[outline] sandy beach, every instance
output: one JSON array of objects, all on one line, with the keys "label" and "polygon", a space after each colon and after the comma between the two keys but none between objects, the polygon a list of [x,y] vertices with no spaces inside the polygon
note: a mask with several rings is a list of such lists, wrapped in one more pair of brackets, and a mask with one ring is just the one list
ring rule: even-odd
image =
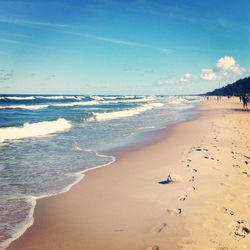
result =
[{"label": "sandy beach", "polygon": [[[35,209],[34,218],[34,223],[20,238],[12,243],[7,249],[12,250],[52,250],[81,249],[102,250],[149,249],[153,250],[182,249],[250,249],[250,169],[250,135],[249,131],[250,117],[249,112],[243,112],[238,99],[223,99],[218,103],[213,97],[199,105],[200,115],[194,119],[171,127],[160,132],[162,140],[121,152],[116,152],[117,160],[108,166],[87,172],[83,180],[76,185],[68,192],[52,197],[39,200]],[[163,184],[170,173],[174,183]]]}]

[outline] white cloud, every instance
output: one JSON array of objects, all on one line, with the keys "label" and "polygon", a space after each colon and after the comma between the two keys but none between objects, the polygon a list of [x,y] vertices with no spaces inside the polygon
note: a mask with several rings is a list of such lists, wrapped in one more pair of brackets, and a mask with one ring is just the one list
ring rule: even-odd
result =
[{"label": "white cloud", "polygon": [[210,81],[217,80],[217,77],[215,73],[212,69],[202,69],[201,72],[200,77],[201,79]]},{"label": "white cloud", "polygon": [[156,85],[159,86],[170,85],[171,83],[171,85],[176,83],[176,81],[172,80],[161,80],[157,81]]},{"label": "white cloud", "polygon": [[158,86],[173,85],[179,85],[179,86],[186,83],[190,82],[192,79],[192,77],[190,73],[187,73],[182,76],[184,77],[182,77],[178,80],[160,80],[155,84]]},{"label": "white cloud", "polygon": [[233,78],[233,77],[242,75],[247,72],[249,72],[250,71],[246,69],[238,64],[234,58],[230,56],[223,56],[225,57],[221,57],[217,62],[214,68],[215,69],[202,69],[201,71],[200,78],[204,80],[212,81],[217,80],[221,80]]},{"label": "white cloud", "polygon": [[219,71],[231,73],[237,75],[242,75],[245,71],[245,69],[238,64],[233,57],[227,56],[220,58],[217,62],[216,67]]},{"label": "white cloud", "polygon": [[190,81],[191,79],[191,74],[189,73],[188,73],[184,74],[184,76],[178,81],[181,83],[186,83]]}]

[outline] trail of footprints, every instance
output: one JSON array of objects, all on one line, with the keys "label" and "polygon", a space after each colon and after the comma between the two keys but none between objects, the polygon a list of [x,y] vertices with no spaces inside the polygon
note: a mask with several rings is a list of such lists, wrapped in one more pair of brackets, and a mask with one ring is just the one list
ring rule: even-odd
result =
[{"label": "trail of footprints", "polygon": [[[193,174],[190,177],[188,181],[189,182],[191,183],[192,190],[196,190],[196,186],[194,185],[195,179],[195,175],[198,171],[198,169],[196,168],[192,168],[192,160],[189,158],[190,154],[197,152],[201,152],[206,153],[204,157],[208,157],[206,156],[209,155],[208,151],[210,151],[206,148],[198,147],[195,147],[190,150],[186,156],[186,160],[181,161],[184,165],[185,166],[190,169],[190,170]],[[167,214],[172,216],[176,215],[180,215],[183,213],[183,209],[180,207],[176,207],[178,208],[168,209],[166,210]],[[167,226],[167,223],[163,223],[155,227],[152,231],[155,233],[159,233],[164,232]],[[188,193],[183,195],[181,195],[178,199],[179,202],[183,202],[187,200],[189,197]],[[215,159],[213,157],[209,157],[213,160]]]},{"label": "trail of footprints", "polygon": [[234,211],[228,208],[224,207],[220,208],[221,207],[216,208],[221,212],[228,215],[229,216],[233,217],[234,220],[230,226],[230,227],[232,230],[233,231],[229,234],[232,235],[237,239],[238,238],[245,238],[250,235],[250,223],[243,219],[241,220],[239,220],[235,219],[239,216],[236,217],[236,215]]},{"label": "trail of footprints", "polygon": [[[190,149],[187,153],[184,160],[182,160],[183,166],[188,168],[191,174],[188,181],[191,185],[191,188],[194,192],[197,188],[195,184],[196,176],[199,170],[197,167],[192,167],[192,162],[191,158],[192,154],[201,154],[200,157],[203,157],[204,161],[211,161],[215,164],[211,167],[214,170],[219,170],[219,168],[223,163],[218,159],[216,159],[216,155],[212,155],[208,147],[197,146]],[[244,219],[240,220],[235,219],[236,216],[234,211],[226,207],[218,208],[218,212],[219,211],[232,217],[234,220],[230,226],[232,230],[230,234],[237,238],[245,238],[250,236],[250,222]],[[235,161],[231,166],[236,169],[241,169],[243,163],[246,167],[250,165],[250,154],[249,152],[249,156],[244,154],[238,153],[237,150],[236,140],[231,137],[231,155],[232,161],[237,160],[236,155],[240,154],[243,159],[242,165]],[[213,139],[210,144],[214,152],[219,152],[224,149],[218,145],[220,142],[219,137],[220,131],[217,130],[218,125],[215,126],[212,122],[213,134]],[[180,207],[172,209],[166,209],[167,214],[171,215],[180,215],[183,213],[183,209]],[[153,232],[158,233],[164,232],[167,228],[167,222],[165,222],[153,228]],[[237,126],[234,127],[234,132],[239,136],[242,143],[247,143],[246,139],[248,137],[239,131]],[[190,198],[191,194],[184,194],[178,198],[178,202],[183,202]],[[237,195],[231,194],[226,194],[225,200],[229,201],[235,199]],[[247,177],[250,177],[250,168],[249,171],[241,171],[242,174]],[[160,250],[159,246],[156,245],[146,249],[150,250]],[[248,153],[250,150],[250,146],[247,145]],[[228,249],[219,247],[215,249]],[[225,177],[229,177],[229,175],[225,173]],[[221,185],[227,185],[222,182]],[[237,144],[239,143],[237,140]],[[216,165],[217,167],[213,166]]]},{"label": "trail of footprints", "polygon": [[[236,144],[236,140],[241,140],[239,141],[241,142],[237,141],[237,144],[241,143],[245,146],[244,144],[247,143],[247,136],[239,130],[237,126],[234,126],[234,131],[237,135],[231,137],[231,152],[230,152],[233,164],[232,163],[232,167],[239,171],[246,177],[250,177],[250,173],[249,171],[245,171],[239,170],[246,166],[250,163],[249,158],[250,160],[250,157],[241,153],[238,153],[237,150],[238,146]],[[225,207],[219,207],[218,210],[219,211],[231,217],[232,217],[233,221],[231,225],[230,224],[231,231],[230,235],[233,235],[236,239],[243,238],[250,236],[250,223],[246,220],[245,219],[239,220],[235,219],[239,217],[232,209]],[[232,194],[228,194],[225,198],[225,200],[231,201],[235,199],[236,195]],[[217,138],[218,137],[214,137],[215,142],[211,143],[213,147],[216,147],[216,143],[218,143]],[[241,160],[243,161],[239,161],[239,158],[243,159]],[[226,177],[230,176],[226,174],[225,177]],[[248,151],[249,153],[249,148],[247,145]],[[237,154],[238,158],[236,156]]]}]

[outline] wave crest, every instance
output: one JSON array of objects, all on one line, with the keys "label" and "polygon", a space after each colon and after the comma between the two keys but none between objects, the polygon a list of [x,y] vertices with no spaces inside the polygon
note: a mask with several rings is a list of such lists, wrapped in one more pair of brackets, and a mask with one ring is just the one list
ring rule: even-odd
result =
[{"label": "wave crest", "polygon": [[5,98],[3,99],[16,100],[35,100],[35,97],[33,96],[4,96],[6,97],[2,97],[2,99]]},{"label": "wave crest", "polygon": [[129,109],[118,111],[111,112],[97,113],[93,112],[93,117],[94,115],[95,120],[100,121],[116,119],[133,116],[154,108],[158,108],[163,106],[165,104],[161,103],[154,103],[150,104],[145,104],[140,106],[136,108]]},{"label": "wave crest", "polygon": [[71,126],[70,122],[62,118],[61,118],[54,121],[48,121],[33,123],[29,124],[29,123],[24,124],[22,127],[16,127],[0,128],[0,142],[3,142],[7,140],[24,139],[22,138],[36,137],[49,135],[57,132],[61,132],[70,128]]},{"label": "wave crest", "polygon": [[79,102],[67,103],[63,103],[51,104],[50,106],[64,107],[79,106],[85,106],[98,105],[99,103],[99,102],[94,100],[92,101],[85,101]]},{"label": "wave crest", "polygon": [[36,110],[46,108],[50,105],[12,105],[10,106],[0,106],[0,109],[21,109]]}]

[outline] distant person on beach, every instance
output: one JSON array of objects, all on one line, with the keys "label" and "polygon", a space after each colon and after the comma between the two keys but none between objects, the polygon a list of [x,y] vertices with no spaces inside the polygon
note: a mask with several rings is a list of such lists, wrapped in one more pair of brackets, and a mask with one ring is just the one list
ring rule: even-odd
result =
[{"label": "distant person on beach", "polygon": [[243,95],[242,97],[243,109],[248,109],[248,105],[249,99],[248,95]]}]

